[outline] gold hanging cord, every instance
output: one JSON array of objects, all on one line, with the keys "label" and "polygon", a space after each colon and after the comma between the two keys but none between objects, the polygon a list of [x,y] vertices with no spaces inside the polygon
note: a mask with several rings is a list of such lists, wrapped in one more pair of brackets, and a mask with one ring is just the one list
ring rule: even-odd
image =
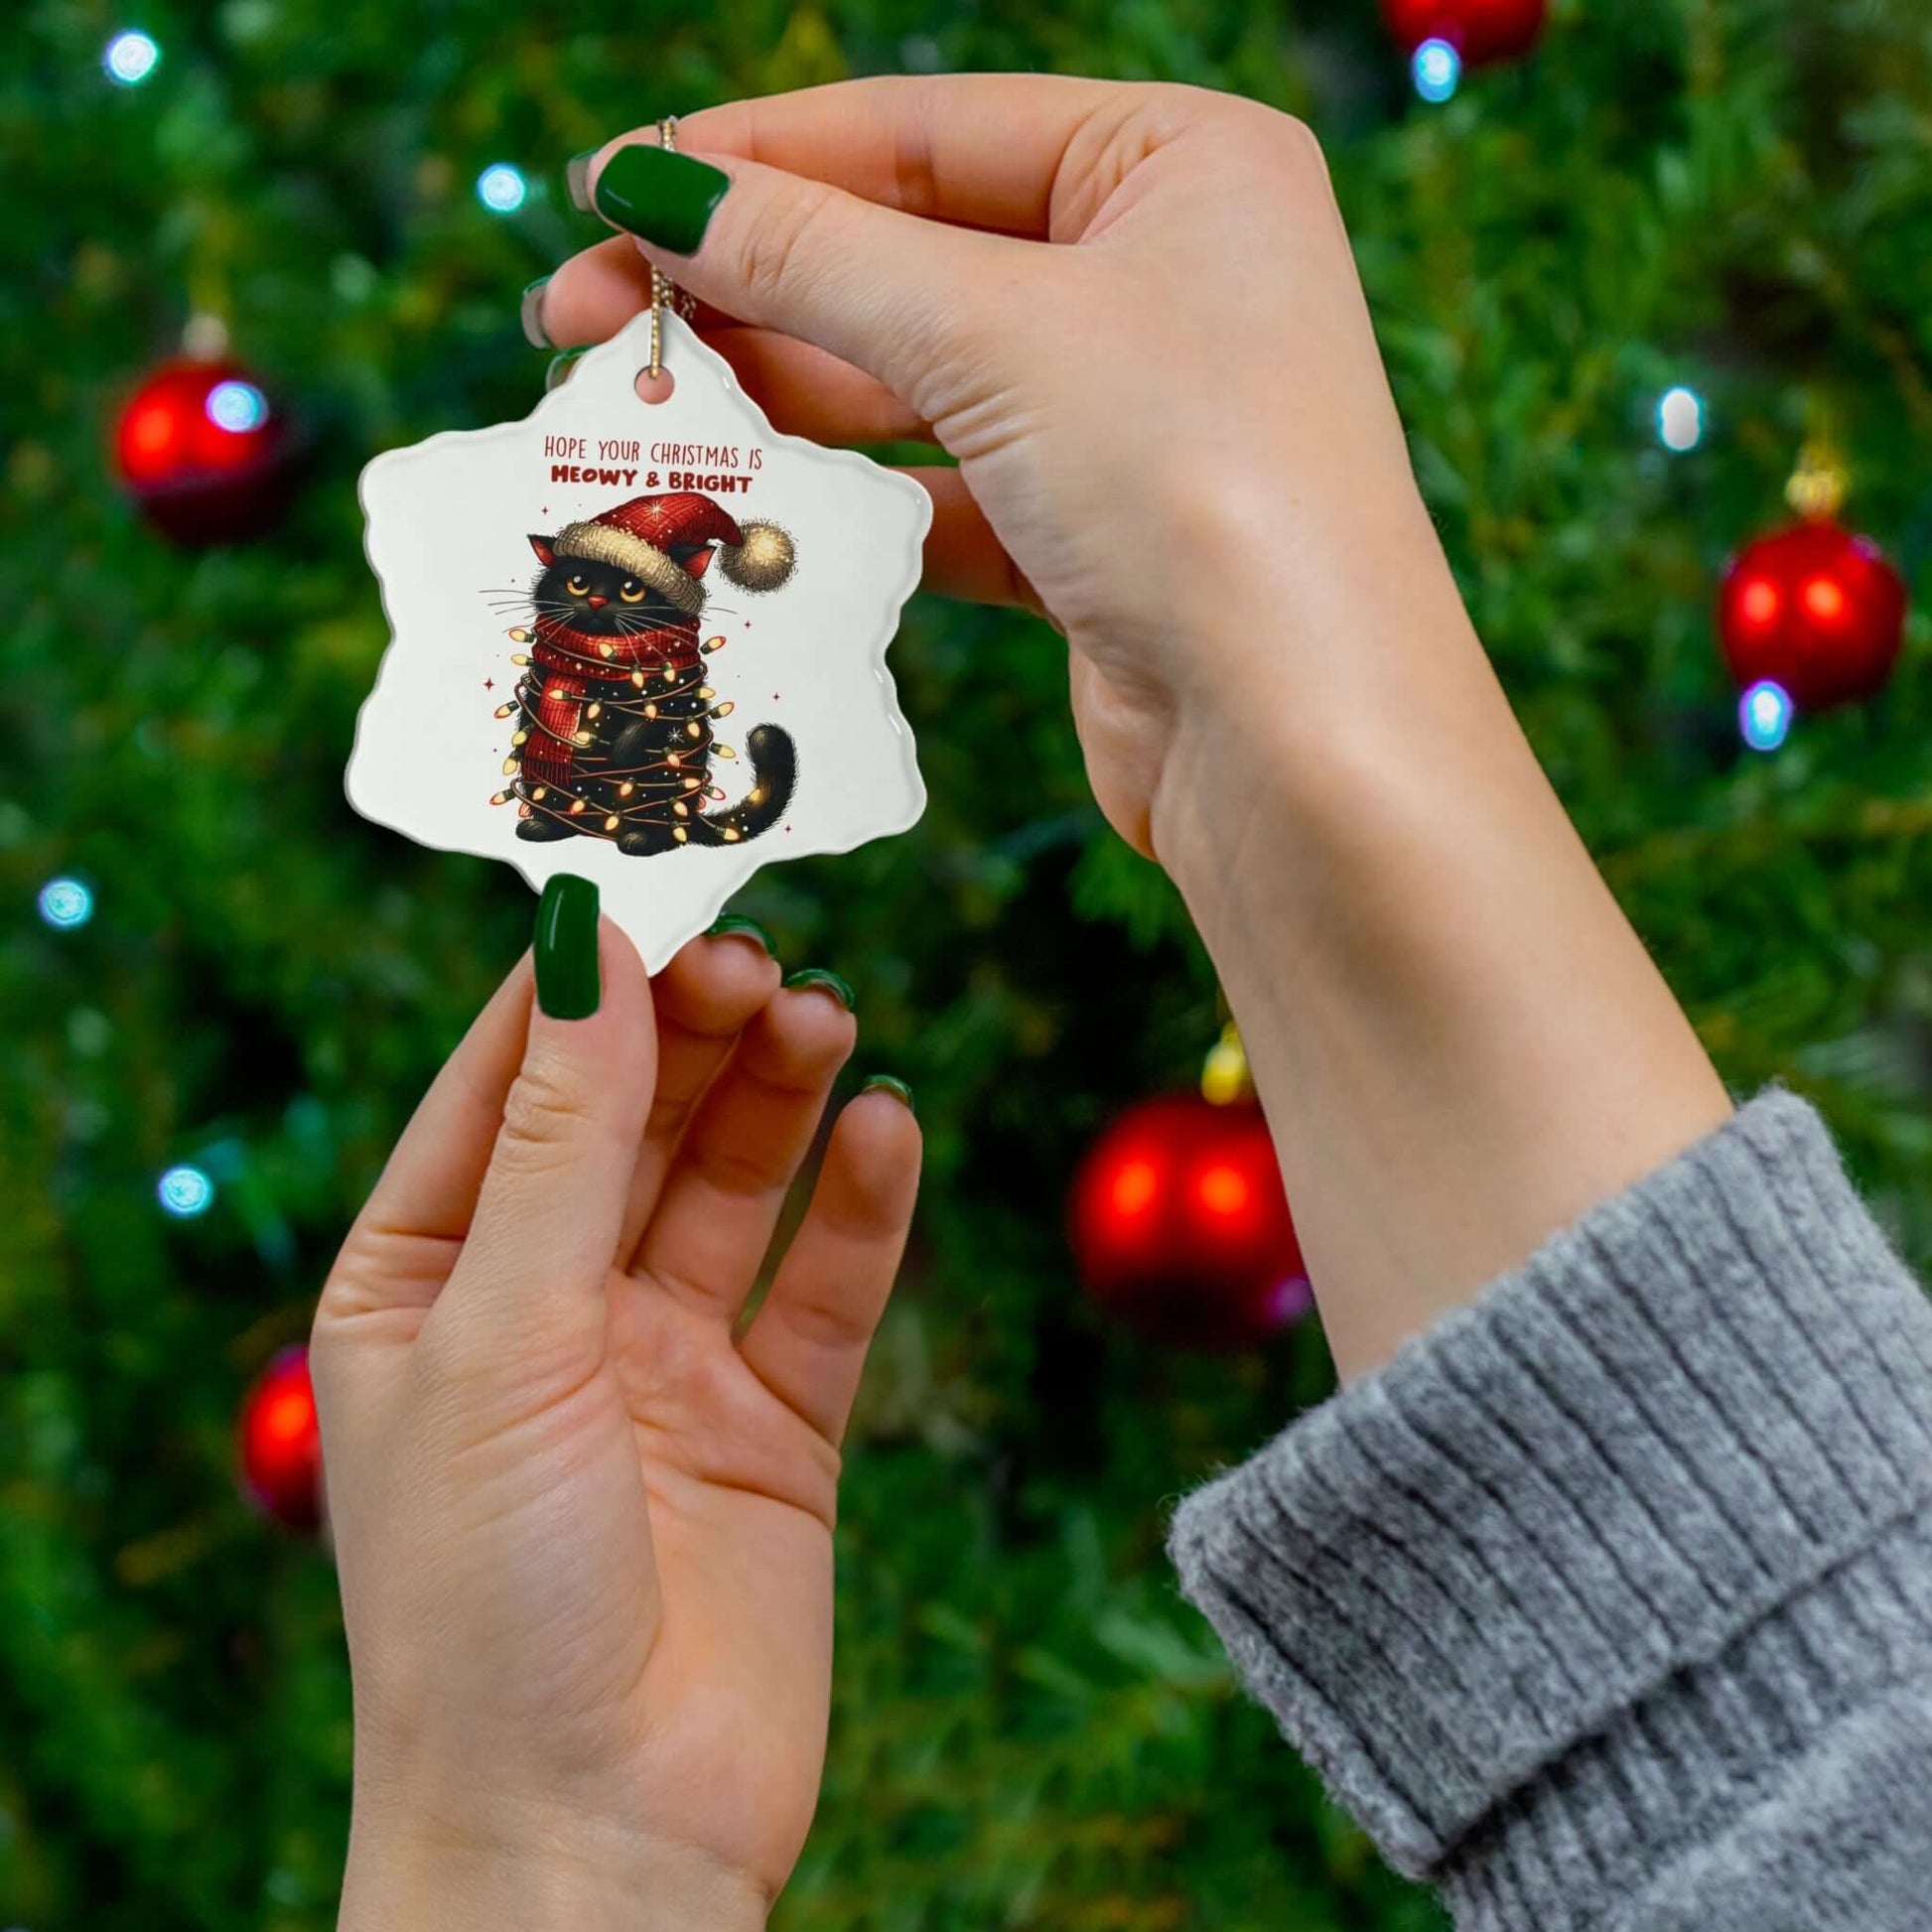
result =
[{"label": "gold hanging cord", "polygon": [[[674,307],[687,321],[695,312],[695,300],[679,290],[673,281],[653,264],[651,270],[650,326],[648,374],[654,379],[662,373],[662,319],[666,307]],[[667,152],[676,152],[676,116],[666,116],[658,122],[659,145]]]}]

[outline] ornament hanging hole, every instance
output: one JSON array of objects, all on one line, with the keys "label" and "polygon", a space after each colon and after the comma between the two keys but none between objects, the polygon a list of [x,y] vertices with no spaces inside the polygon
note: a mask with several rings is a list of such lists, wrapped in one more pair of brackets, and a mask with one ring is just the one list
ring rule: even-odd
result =
[{"label": "ornament hanging hole", "polygon": [[669,400],[674,392],[675,380],[669,367],[661,367],[654,375],[648,367],[639,370],[634,380],[634,389],[639,401],[648,405],[660,405]]}]

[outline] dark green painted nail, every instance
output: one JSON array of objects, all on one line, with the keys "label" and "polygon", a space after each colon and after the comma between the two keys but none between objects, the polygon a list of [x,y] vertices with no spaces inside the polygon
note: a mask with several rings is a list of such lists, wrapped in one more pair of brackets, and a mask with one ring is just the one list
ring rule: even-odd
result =
[{"label": "dark green painted nail", "polygon": [[589,168],[599,150],[591,149],[570,157],[565,165],[565,180],[569,199],[576,208],[584,212],[593,212],[589,182]]},{"label": "dark green painted nail", "polygon": [[538,1004],[546,1016],[575,1021],[596,1013],[601,1000],[601,987],[598,942],[600,892],[594,883],[574,875],[556,874],[545,884],[537,912],[534,939],[534,964]]},{"label": "dark green painted nail", "polygon": [[889,1092],[905,1106],[908,1112],[916,1113],[912,1091],[907,1083],[897,1077],[881,1073],[876,1073],[867,1077],[862,1084],[862,1093],[878,1090]]},{"label": "dark green painted nail", "polygon": [[754,940],[769,955],[775,956],[775,947],[770,935],[759,923],[744,915],[726,913],[718,918],[707,930],[706,936],[725,936],[742,935]]},{"label": "dark green painted nail", "polygon": [[855,996],[852,987],[838,974],[828,969],[818,968],[798,969],[783,980],[784,987],[792,989],[822,989],[832,994],[849,1012],[855,1008]]},{"label": "dark green painted nail", "polygon": [[613,223],[676,254],[691,254],[699,247],[711,217],[730,185],[729,175],[705,162],[652,145],[632,143],[614,153],[597,179],[594,196],[596,210]]},{"label": "dark green painted nail", "polygon": [[529,283],[522,292],[520,300],[520,324],[526,340],[533,347],[543,348],[553,347],[544,330],[542,319],[543,295],[550,277],[544,276]]},{"label": "dark green painted nail", "polygon": [[552,358],[546,369],[544,384],[546,393],[553,390],[568,378],[576,361],[587,352],[587,347],[574,347],[562,351]]}]

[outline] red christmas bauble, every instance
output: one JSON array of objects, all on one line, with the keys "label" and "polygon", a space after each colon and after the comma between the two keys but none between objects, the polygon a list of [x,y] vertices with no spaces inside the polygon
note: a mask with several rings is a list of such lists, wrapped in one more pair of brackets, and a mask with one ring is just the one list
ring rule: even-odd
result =
[{"label": "red christmas bauble", "polygon": [[286,506],[291,440],[287,423],[264,389],[246,370],[229,360],[184,358],[161,365],[140,387],[123,408],[114,433],[114,460],[120,478],[151,522],[176,541],[195,546],[245,539],[266,529]]},{"label": "red christmas bauble", "polygon": [[1312,1300],[1269,1130],[1259,1107],[1250,1102],[1218,1107],[1193,1094],[1171,1094],[1139,1102],[1113,1123],[1087,1155],[1075,1178],[1070,1201],[1071,1236],[1083,1283],[1099,1304],[1124,1322],[1158,1339],[1202,1347],[1233,1346],[1262,1339],[1307,1312]]},{"label": "red christmas bauble", "polygon": [[1906,585],[1873,542],[1829,519],[1810,519],[1750,542],[1731,562],[1721,589],[1719,620],[1721,642],[1730,673],[1741,690],[1767,679],[1780,685],[1800,711],[1817,711],[1873,696],[1886,683],[1902,645],[1907,600]]},{"label": "red christmas bauble", "polygon": [[1405,53],[1413,53],[1427,41],[1441,39],[1455,49],[1465,67],[1471,68],[1518,58],[1528,53],[1540,38],[1547,21],[1548,0],[1383,0],[1389,29]]},{"label": "red christmas bauble", "polygon": [[249,1494],[270,1515],[290,1528],[313,1531],[321,1522],[321,1443],[306,1348],[298,1345],[277,1353],[243,1399],[239,1427],[239,1457],[241,1477]]}]

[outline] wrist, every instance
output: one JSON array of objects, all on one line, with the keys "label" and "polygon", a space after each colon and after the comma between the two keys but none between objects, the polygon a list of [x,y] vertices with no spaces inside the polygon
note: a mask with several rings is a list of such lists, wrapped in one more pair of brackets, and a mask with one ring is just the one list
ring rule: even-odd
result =
[{"label": "wrist", "polygon": [[[1293,573],[1220,562],[1214,612],[1187,645],[1194,673],[1179,691],[1148,820],[1152,844],[1210,939],[1222,915],[1245,924],[1255,892],[1294,899],[1300,912],[1327,881],[1359,905],[1360,865],[1398,864],[1414,838],[1479,774],[1476,793],[1493,799],[1504,788],[1533,792],[1548,809],[1558,810],[1499,686],[1431,530],[1388,540],[1377,566]],[[1230,847],[1239,836],[1266,865],[1230,867]],[[1348,871],[1337,879],[1331,861],[1345,853]]]},{"label": "wrist", "polygon": [[1171,750],[1155,803],[1174,863],[1186,863],[1198,828],[1188,821],[1202,776],[1220,768],[1269,780],[1272,809],[1305,815],[1316,829],[1349,781],[1376,777],[1449,710],[1462,736],[1517,735],[1423,499],[1406,473],[1355,478],[1344,468],[1318,489],[1265,471],[1219,490],[1195,483],[1176,491],[1171,510],[1174,545],[1205,589],[1186,604],[1173,677]]},{"label": "wrist", "polygon": [[417,1816],[369,1825],[359,1816],[353,1821],[337,1932],[760,1932],[770,1903],[754,1883],[698,1848],[663,1843],[582,1820],[477,1820],[454,1830]]}]

